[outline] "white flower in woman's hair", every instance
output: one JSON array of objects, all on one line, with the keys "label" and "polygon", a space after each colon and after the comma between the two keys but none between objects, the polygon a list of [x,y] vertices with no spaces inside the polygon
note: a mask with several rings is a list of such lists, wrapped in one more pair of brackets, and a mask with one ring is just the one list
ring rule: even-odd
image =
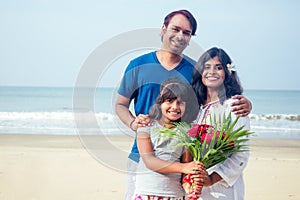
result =
[{"label": "white flower in woman's hair", "polygon": [[232,64],[227,64],[227,68],[230,74],[233,72],[231,71],[236,71],[236,69],[234,65]]}]

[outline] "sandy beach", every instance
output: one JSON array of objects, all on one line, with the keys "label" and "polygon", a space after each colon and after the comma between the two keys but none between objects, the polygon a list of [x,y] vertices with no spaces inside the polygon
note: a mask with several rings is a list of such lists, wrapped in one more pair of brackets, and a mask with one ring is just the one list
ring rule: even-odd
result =
[{"label": "sandy beach", "polygon": [[[102,137],[88,136],[81,138],[74,136],[20,135],[0,135],[0,200],[97,200],[122,199],[125,188],[125,180],[126,176],[125,169],[127,156],[132,143],[132,138],[128,136],[118,136]],[[290,199],[288,200],[300,199],[300,194],[298,182],[300,178],[300,140],[256,139],[251,139],[251,150],[249,162],[244,174],[246,187],[246,200],[275,200]]]}]

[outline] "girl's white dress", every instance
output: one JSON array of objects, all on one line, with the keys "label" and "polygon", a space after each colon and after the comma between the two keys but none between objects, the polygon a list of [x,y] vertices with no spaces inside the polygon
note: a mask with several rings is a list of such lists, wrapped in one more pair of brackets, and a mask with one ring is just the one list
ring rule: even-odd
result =
[{"label": "girl's white dress", "polygon": [[[222,177],[222,180],[209,187],[203,187],[202,192],[199,199],[204,200],[210,200],[214,199],[221,200],[244,200],[244,188],[243,171],[247,164],[249,157],[249,152],[247,151],[245,152],[241,152],[235,153],[230,156],[223,162],[207,170],[209,174],[216,172]],[[229,114],[232,107],[229,105],[235,100],[231,99],[227,99],[222,106],[218,101],[212,102],[207,106],[205,108],[201,108],[199,114],[195,123],[205,123],[209,124],[210,120],[210,116],[217,115],[221,114],[222,116],[225,111],[226,116]],[[244,126],[244,129],[250,130],[250,121],[249,117],[240,117],[234,129]],[[236,117],[232,112],[231,116],[233,121]],[[249,145],[249,142],[246,143]]]}]

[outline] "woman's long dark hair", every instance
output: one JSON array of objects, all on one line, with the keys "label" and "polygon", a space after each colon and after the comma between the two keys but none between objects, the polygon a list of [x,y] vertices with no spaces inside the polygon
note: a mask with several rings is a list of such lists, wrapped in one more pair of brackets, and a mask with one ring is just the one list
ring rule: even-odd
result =
[{"label": "woman's long dark hair", "polygon": [[224,94],[223,98],[220,98],[221,101],[229,98],[234,95],[238,94],[242,94],[243,90],[243,89],[240,82],[238,77],[235,71],[229,71],[227,67],[227,64],[232,64],[232,62],[229,56],[223,49],[215,47],[213,47],[202,54],[197,63],[194,70],[193,74],[192,83],[191,83],[197,97],[199,105],[203,105],[205,102],[207,98],[207,87],[203,84],[202,80],[202,76],[204,69],[204,64],[209,60],[215,58],[213,57],[218,57],[222,65],[225,72],[225,79],[223,84],[224,86]]},{"label": "woman's long dark hair", "polygon": [[188,122],[188,123],[192,122],[195,118],[197,114],[198,110],[197,100],[193,90],[191,86],[187,83],[185,83],[178,78],[170,78],[163,82],[163,83],[160,88],[160,93],[157,98],[154,104],[151,108],[149,112],[149,115],[151,119],[160,120],[162,116],[161,108],[161,104],[167,100],[176,100],[174,99],[180,98],[181,101],[186,102],[186,107],[185,112],[181,119],[178,119],[177,122],[182,121]]}]

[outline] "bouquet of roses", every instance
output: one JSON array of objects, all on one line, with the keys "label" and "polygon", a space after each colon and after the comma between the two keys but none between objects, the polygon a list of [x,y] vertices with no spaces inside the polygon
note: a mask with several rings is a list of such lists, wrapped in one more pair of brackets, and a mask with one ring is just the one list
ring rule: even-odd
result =
[{"label": "bouquet of roses", "polygon": [[[160,133],[162,134],[162,137],[175,138],[180,141],[178,145],[183,146],[188,150],[195,160],[203,163],[206,169],[211,167],[226,160],[228,156],[236,152],[240,152],[248,150],[246,143],[249,139],[249,135],[253,133],[248,130],[243,130],[243,126],[238,128],[234,130],[234,127],[239,119],[239,115],[232,123],[231,113],[226,118],[225,115],[218,117],[214,116],[210,118],[210,124],[214,125],[202,124],[195,124],[192,126],[189,124],[184,122],[174,123],[175,127],[174,129],[164,128],[160,129]],[[199,196],[192,192],[187,196],[191,199],[198,199]],[[190,179],[190,175],[187,175],[184,179],[184,181],[192,185],[192,181]]]}]

